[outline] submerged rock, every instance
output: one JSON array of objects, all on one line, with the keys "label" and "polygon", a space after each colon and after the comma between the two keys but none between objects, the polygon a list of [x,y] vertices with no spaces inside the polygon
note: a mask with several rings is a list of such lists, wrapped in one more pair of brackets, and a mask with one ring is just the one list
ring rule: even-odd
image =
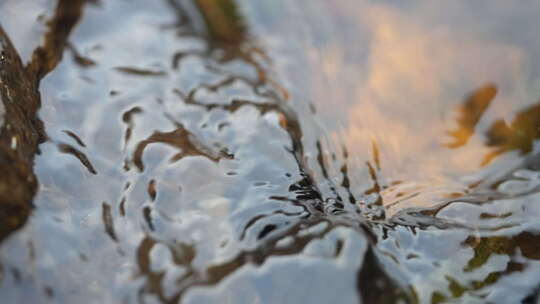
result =
[{"label": "submerged rock", "polygon": [[24,66],[18,53],[4,29],[0,26],[0,100],[2,105],[0,111],[0,242],[14,230],[22,226],[29,215],[32,208],[32,201],[37,189],[37,180],[33,171],[34,157],[39,150],[37,145],[45,140],[45,133],[43,125],[37,114],[41,104],[39,89],[40,80],[56,67],[61,58],[70,32],[80,17],[84,1],[59,1],[55,10],[55,14],[48,24],[50,31],[45,34],[43,45],[34,50],[31,61],[28,65]]},{"label": "submerged rock", "polygon": [[38,143],[42,137],[41,124],[36,116],[39,105],[39,94],[35,83],[25,70],[18,55],[4,30],[0,27],[0,98],[1,102],[0,109],[0,167],[0,240],[4,239],[9,233],[23,225],[30,213],[33,197],[37,189],[37,181],[32,169],[34,156],[37,151]]}]

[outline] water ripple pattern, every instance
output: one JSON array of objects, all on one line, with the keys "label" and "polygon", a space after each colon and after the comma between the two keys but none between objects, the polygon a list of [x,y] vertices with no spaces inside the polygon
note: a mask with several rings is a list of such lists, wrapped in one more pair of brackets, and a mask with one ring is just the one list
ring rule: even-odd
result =
[{"label": "water ripple pattern", "polygon": [[[536,303],[540,284],[540,209],[537,205],[540,190],[538,78],[540,46],[529,28],[537,19],[540,7],[531,1],[520,7],[498,0],[491,3],[406,4],[393,1],[348,0],[303,2],[283,0],[136,0],[128,1],[59,1],[55,10],[47,5],[33,8],[26,28],[17,20],[6,22],[20,54],[31,54],[34,61],[24,69],[38,79],[42,107],[39,114],[46,132],[32,167],[40,183],[27,224],[0,244],[0,297],[8,303],[250,303]],[[41,47],[21,39],[44,33]],[[16,10],[16,2],[7,1],[0,9]]]}]

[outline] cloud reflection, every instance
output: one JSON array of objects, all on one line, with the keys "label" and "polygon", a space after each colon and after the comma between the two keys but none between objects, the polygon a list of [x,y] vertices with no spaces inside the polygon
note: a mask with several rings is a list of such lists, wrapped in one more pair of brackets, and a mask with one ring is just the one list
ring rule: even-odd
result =
[{"label": "cloud reflection", "polygon": [[[388,187],[397,182],[407,182],[400,186],[428,196],[399,203],[400,208],[437,203],[436,198],[445,198],[467,191],[468,186],[476,181],[479,170],[486,164],[486,156],[493,152],[492,144],[483,135],[495,120],[512,120],[511,113],[528,105],[535,99],[530,60],[537,46],[522,39],[530,34],[524,32],[520,38],[510,38],[502,34],[519,31],[512,27],[527,27],[525,22],[516,22],[528,14],[522,9],[510,8],[502,2],[490,3],[490,10],[476,12],[477,16],[467,11],[479,7],[464,2],[435,5],[420,3],[400,7],[389,2],[339,0],[332,8],[347,26],[338,34],[319,34],[300,42],[306,46],[308,66],[321,69],[311,73],[310,94],[324,123],[333,128],[332,139],[345,142],[352,159],[356,159],[356,171],[367,170],[364,165],[366,161],[373,161],[370,148],[373,142],[379,146],[381,167],[379,178]],[[394,192],[391,199],[383,199],[385,205],[397,203]],[[507,18],[494,24],[489,18],[502,16]],[[322,11],[327,9],[324,4],[312,4]],[[396,192],[403,198],[402,189]]]}]

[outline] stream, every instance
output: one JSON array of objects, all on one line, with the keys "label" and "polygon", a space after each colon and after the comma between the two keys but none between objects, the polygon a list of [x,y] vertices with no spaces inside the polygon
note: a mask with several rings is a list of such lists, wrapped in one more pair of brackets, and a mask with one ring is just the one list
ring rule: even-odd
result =
[{"label": "stream", "polygon": [[[30,200],[13,223],[6,220],[0,226],[0,298],[2,303],[529,303],[539,303],[540,281],[540,42],[534,29],[540,16],[540,1],[513,3],[503,0],[424,2],[357,0],[57,0],[0,0],[0,135],[6,134],[16,100],[34,91],[38,109],[30,139],[5,138],[7,150],[28,149],[20,158],[31,164],[23,202]],[[2,64],[24,71],[20,89]],[[0,208],[7,196],[20,191],[0,181]],[[4,155],[0,144],[0,170]]]}]

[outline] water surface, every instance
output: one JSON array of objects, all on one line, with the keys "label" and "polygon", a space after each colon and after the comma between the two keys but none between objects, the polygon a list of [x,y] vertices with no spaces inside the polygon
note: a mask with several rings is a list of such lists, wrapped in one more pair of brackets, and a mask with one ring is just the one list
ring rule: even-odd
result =
[{"label": "water surface", "polygon": [[[89,1],[84,5],[80,19],[67,38],[61,61],[40,83],[41,113],[48,139],[40,145],[34,168],[40,185],[28,223],[0,245],[1,280],[0,293],[8,302],[99,303],[397,303],[513,303],[534,303],[540,281],[538,237],[540,210],[537,204],[540,179],[537,144],[540,113],[538,106],[540,45],[532,29],[540,9],[534,1],[511,5],[504,1],[400,4],[393,1],[207,1]],[[30,36],[48,28],[62,32],[62,23],[41,21],[79,15],[75,11],[44,5],[24,10],[30,22],[22,26],[14,15],[2,14],[2,23],[25,62],[35,47]],[[13,0],[1,4],[2,12],[21,10]]]}]

